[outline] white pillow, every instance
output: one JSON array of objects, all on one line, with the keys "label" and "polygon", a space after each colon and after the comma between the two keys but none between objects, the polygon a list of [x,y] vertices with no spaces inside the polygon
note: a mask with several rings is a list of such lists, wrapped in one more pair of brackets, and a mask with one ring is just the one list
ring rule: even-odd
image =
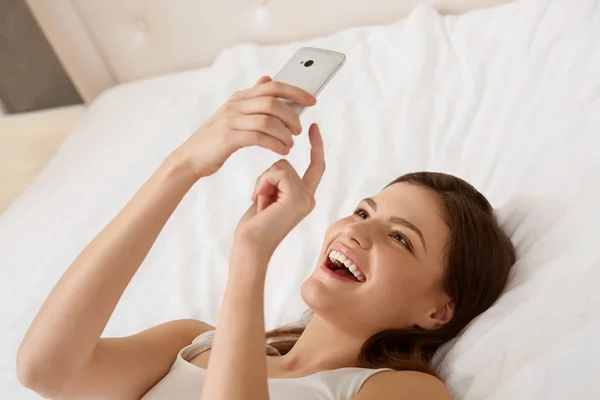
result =
[{"label": "white pillow", "polygon": [[[299,297],[299,284],[312,271],[325,229],[334,220],[351,212],[358,201],[405,172],[427,169],[457,174],[478,187],[497,209],[500,220],[520,253],[505,295],[449,348],[439,367],[457,399],[545,399],[590,398],[596,391],[596,365],[600,352],[594,343],[600,333],[599,252],[596,242],[600,235],[599,186],[600,110],[600,10],[592,0],[530,0],[445,18],[426,6],[418,7],[406,21],[382,26],[356,28],[301,43],[273,46],[240,45],[223,52],[210,68],[150,79],[113,88],[92,104],[88,113],[37,180],[0,218],[0,319],[5,322],[0,342],[2,389],[11,398],[34,398],[18,387],[14,373],[14,355],[25,330],[56,281],[89,241],[114,217],[170,151],[186,139],[233,91],[253,84],[261,74],[274,74],[297,48],[305,45],[329,48],[347,53],[347,63],[303,118],[304,124],[319,121],[324,136],[328,169],[317,194],[317,208],[283,243],[274,256],[268,276],[266,299],[267,329],[298,319],[306,307]],[[260,149],[247,149],[236,154],[217,175],[199,182],[180,204],[125,293],[104,335],[126,335],[170,319],[192,317],[215,322],[223,292],[231,234],[249,202],[254,179],[278,157]],[[302,134],[288,160],[302,171],[308,163],[308,138]]]}]

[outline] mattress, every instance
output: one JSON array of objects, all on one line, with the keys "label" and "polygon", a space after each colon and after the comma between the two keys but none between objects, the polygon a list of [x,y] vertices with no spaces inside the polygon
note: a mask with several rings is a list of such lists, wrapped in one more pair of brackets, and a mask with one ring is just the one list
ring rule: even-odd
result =
[{"label": "mattress", "polygon": [[[86,244],[111,220],[166,157],[211,115],[234,91],[249,86],[262,74],[274,75],[295,50],[302,46],[322,47],[346,53],[347,63],[319,97],[319,104],[302,115],[304,126],[314,121],[321,125],[328,167],[316,196],[317,208],[285,239],[272,258],[267,278],[265,300],[267,329],[298,320],[306,308],[299,295],[300,284],[314,268],[323,235],[330,222],[351,212],[358,201],[405,172],[420,170],[441,171],[463,177],[484,193],[494,206],[498,219],[517,247],[518,257],[504,295],[436,356],[436,366],[456,399],[588,399],[596,397],[599,351],[595,343],[600,334],[600,248],[596,242],[600,235],[599,184],[600,162],[600,8],[594,0],[527,0],[456,16],[441,16],[428,6],[418,6],[407,19],[391,24],[354,28],[311,40],[273,46],[239,45],[221,52],[212,67],[152,78],[112,88],[97,99],[36,180],[0,217],[0,353],[0,397],[21,400],[38,398],[18,385],[15,375],[15,353],[24,333],[50,290]],[[103,335],[127,335],[168,320],[191,317],[215,323],[227,276],[227,257],[236,223],[248,206],[256,177],[279,157],[262,149],[252,148],[237,152],[218,173],[197,183],[174,213],[123,296]],[[309,162],[308,137],[302,134],[287,159],[301,171]]]}]

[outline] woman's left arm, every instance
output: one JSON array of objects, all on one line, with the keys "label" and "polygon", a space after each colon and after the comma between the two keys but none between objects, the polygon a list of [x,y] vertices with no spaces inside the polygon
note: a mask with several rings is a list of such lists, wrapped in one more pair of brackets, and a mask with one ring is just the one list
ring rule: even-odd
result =
[{"label": "woman's left arm", "polygon": [[202,398],[219,400],[240,399],[268,399],[267,372],[265,349],[264,306],[264,284],[270,255],[251,246],[235,245],[231,250],[229,276],[217,326]]},{"label": "woman's left arm", "polygon": [[230,255],[229,276],[217,326],[202,395],[202,399],[219,400],[268,400],[268,394],[264,318],[264,287],[268,262],[278,245],[287,235],[314,207],[314,195],[325,169],[323,143],[317,125],[313,124],[308,131],[311,145],[311,161],[303,178],[299,177],[293,167],[285,160],[278,161],[258,178],[252,198],[253,204],[244,215],[237,226]]}]

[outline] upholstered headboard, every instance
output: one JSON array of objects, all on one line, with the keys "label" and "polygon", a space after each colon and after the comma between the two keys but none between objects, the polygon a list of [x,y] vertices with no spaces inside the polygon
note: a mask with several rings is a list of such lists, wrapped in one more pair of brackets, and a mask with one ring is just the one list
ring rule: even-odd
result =
[{"label": "upholstered headboard", "polygon": [[[170,72],[209,65],[217,53],[224,48],[240,42],[271,43],[285,42],[329,33],[346,27],[390,22],[405,17],[420,0],[171,0],[167,1],[155,0],[26,0],[71,78],[85,100],[90,101],[103,90],[118,83]],[[442,13],[461,13],[472,9],[499,4],[509,0],[430,0]]]}]

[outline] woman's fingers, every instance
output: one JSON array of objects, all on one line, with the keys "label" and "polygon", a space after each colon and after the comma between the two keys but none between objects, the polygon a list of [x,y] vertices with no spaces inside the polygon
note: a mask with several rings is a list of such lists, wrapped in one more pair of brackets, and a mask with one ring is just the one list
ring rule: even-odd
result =
[{"label": "woman's fingers", "polygon": [[280,140],[265,133],[260,131],[249,131],[240,130],[232,132],[234,139],[234,145],[237,149],[254,145],[273,151],[278,154],[283,155],[289,154],[290,148]]},{"label": "woman's fingers", "polygon": [[257,182],[257,186],[255,192],[253,196],[253,200],[257,205],[257,212],[261,211],[267,207],[275,201],[277,193],[277,188],[271,185],[267,179],[262,179],[263,175]]},{"label": "woman's fingers", "polygon": [[262,132],[267,135],[276,139],[289,148],[293,147],[294,142],[291,131],[280,121],[266,114],[256,114],[248,115],[242,114],[233,119],[231,128],[240,131],[255,131]]},{"label": "woman's fingers", "polygon": [[312,95],[301,88],[277,81],[269,81],[264,83],[258,84],[252,88],[235,93],[231,99],[234,100],[242,100],[257,97],[268,96],[290,100],[304,106],[311,106],[316,104],[316,98]]},{"label": "woman's fingers", "polygon": [[244,100],[239,102],[239,111],[244,114],[248,115],[257,114],[262,114],[269,115],[276,118],[280,121],[294,134],[300,134],[302,129],[298,113],[293,108],[276,98],[267,96],[262,96]]},{"label": "woman's fingers", "polygon": [[272,79],[268,76],[262,76],[256,83],[254,86],[255,87],[259,85],[264,83],[272,81],[270,80]]},{"label": "woman's fingers", "polygon": [[310,156],[311,160],[302,180],[311,194],[315,194],[322,177],[325,170],[324,148],[320,130],[317,124],[312,124],[309,129],[309,138],[311,146],[311,154]]},{"label": "woman's fingers", "polygon": [[257,202],[259,196],[274,196],[276,193],[276,189],[268,185],[268,182],[263,179],[265,175],[271,172],[271,167],[261,174],[257,180],[256,179],[255,186],[253,191],[252,200],[253,202]]},{"label": "woman's fingers", "polygon": [[252,200],[256,202],[258,197],[262,195],[273,196],[277,194],[277,188],[271,184],[274,182],[271,177],[274,174],[278,175],[280,179],[286,178],[292,181],[300,182],[300,179],[295,170],[288,161],[284,159],[280,159],[272,165],[257,178],[253,192]]}]

